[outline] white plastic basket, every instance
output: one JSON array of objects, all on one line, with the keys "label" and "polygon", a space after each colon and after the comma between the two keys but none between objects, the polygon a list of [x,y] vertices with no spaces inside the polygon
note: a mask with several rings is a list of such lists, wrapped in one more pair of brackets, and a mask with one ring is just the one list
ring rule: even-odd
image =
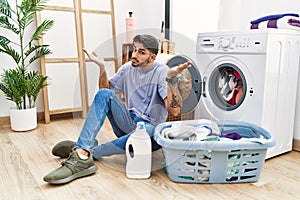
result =
[{"label": "white plastic basket", "polygon": [[[255,125],[243,122],[231,121],[217,122],[222,135],[228,134],[233,132],[237,132],[244,138],[250,138],[252,139],[217,141],[187,141],[167,139],[163,137],[162,132],[164,129],[170,127],[173,123],[177,123],[179,122],[168,122],[160,124],[156,127],[154,138],[163,148],[165,170],[171,180],[175,182],[198,183],[225,183],[248,182],[253,182],[257,181],[260,175],[265,159],[267,148],[271,147],[275,145],[275,141],[267,131]],[[197,126],[198,120],[187,120],[178,123],[184,123],[186,125]],[[263,137],[263,139],[257,139]]]}]

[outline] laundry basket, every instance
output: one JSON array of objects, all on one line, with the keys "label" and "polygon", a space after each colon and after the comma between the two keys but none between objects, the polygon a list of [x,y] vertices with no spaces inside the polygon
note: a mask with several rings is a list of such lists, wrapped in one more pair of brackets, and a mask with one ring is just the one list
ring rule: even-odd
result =
[{"label": "laundry basket", "polygon": [[168,139],[162,136],[162,131],[166,128],[171,127],[173,123],[182,123],[186,125],[198,126],[198,120],[186,120],[188,121],[174,122],[168,122],[160,124],[156,127],[154,138],[163,148],[164,161],[165,170],[171,180],[175,182],[196,183],[229,183],[252,182],[257,181],[261,173],[265,158],[267,149],[275,145],[275,141],[267,131],[255,125],[243,122],[232,121],[216,122],[222,135],[233,133],[237,133],[244,138],[239,140],[203,141],[187,141]]}]

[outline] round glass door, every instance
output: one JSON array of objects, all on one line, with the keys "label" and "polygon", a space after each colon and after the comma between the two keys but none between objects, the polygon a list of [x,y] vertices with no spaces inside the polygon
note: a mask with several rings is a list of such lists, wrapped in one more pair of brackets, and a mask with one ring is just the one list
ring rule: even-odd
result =
[{"label": "round glass door", "polygon": [[214,104],[218,107],[224,110],[229,111],[233,110],[237,108],[241,105],[245,98],[247,87],[245,78],[241,70],[235,65],[231,63],[225,63],[218,66],[213,70],[211,75],[209,79],[209,88],[210,96]]},{"label": "round glass door", "polygon": [[191,59],[186,56],[182,55],[177,55],[173,57],[167,62],[167,65],[171,68],[179,65],[184,63],[188,61],[191,61],[191,67],[181,73],[181,75],[179,79],[178,87],[182,97],[183,103],[181,110],[181,114],[185,114],[190,112],[194,110],[198,103],[200,99],[201,95],[201,90],[202,92],[200,81],[201,83],[201,76],[198,69],[197,65]]}]

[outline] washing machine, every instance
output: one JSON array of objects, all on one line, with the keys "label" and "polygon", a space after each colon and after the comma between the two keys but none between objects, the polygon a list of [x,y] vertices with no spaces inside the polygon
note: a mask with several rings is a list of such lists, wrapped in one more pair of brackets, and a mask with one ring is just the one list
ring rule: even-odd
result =
[{"label": "washing machine", "polygon": [[[194,111],[196,120],[203,118],[218,121],[229,120],[233,120],[249,122],[260,126],[266,129],[276,139],[276,145],[272,148],[268,149],[266,159],[292,150],[293,133],[296,99],[300,49],[300,33],[296,31],[284,30],[270,30],[262,32],[258,30],[252,30],[248,32],[228,32],[202,33],[198,34],[196,53],[196,61],[192,60],[192,67],[189,69],[192,77],[192,90],[188,98],[186,98],[183,104],[183,112],[189,112]],[[189,59],[185,56],[177,56],[169,60],[168,66],[174,66]]]}]

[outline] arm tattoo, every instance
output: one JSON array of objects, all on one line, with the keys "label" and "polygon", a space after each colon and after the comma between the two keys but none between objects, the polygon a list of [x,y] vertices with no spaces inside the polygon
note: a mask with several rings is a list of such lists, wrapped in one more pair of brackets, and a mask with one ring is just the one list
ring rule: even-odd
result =
[{"label": "arm tattoo", "polygon": [[177,108],[178,107],[180,103],[177,98],[176,95],[172,94],[172,98],[170,106],[172,107],[170,108]]},{"label": "arm tattoo", "polygon": [[175,108],[179,106],[182,107],[182,99],[178,86],[177,82],[176,84],[174,84],[168,83],[169,89],[170,89],[172,93],[172,97],[170,105],[173,108]]}]

